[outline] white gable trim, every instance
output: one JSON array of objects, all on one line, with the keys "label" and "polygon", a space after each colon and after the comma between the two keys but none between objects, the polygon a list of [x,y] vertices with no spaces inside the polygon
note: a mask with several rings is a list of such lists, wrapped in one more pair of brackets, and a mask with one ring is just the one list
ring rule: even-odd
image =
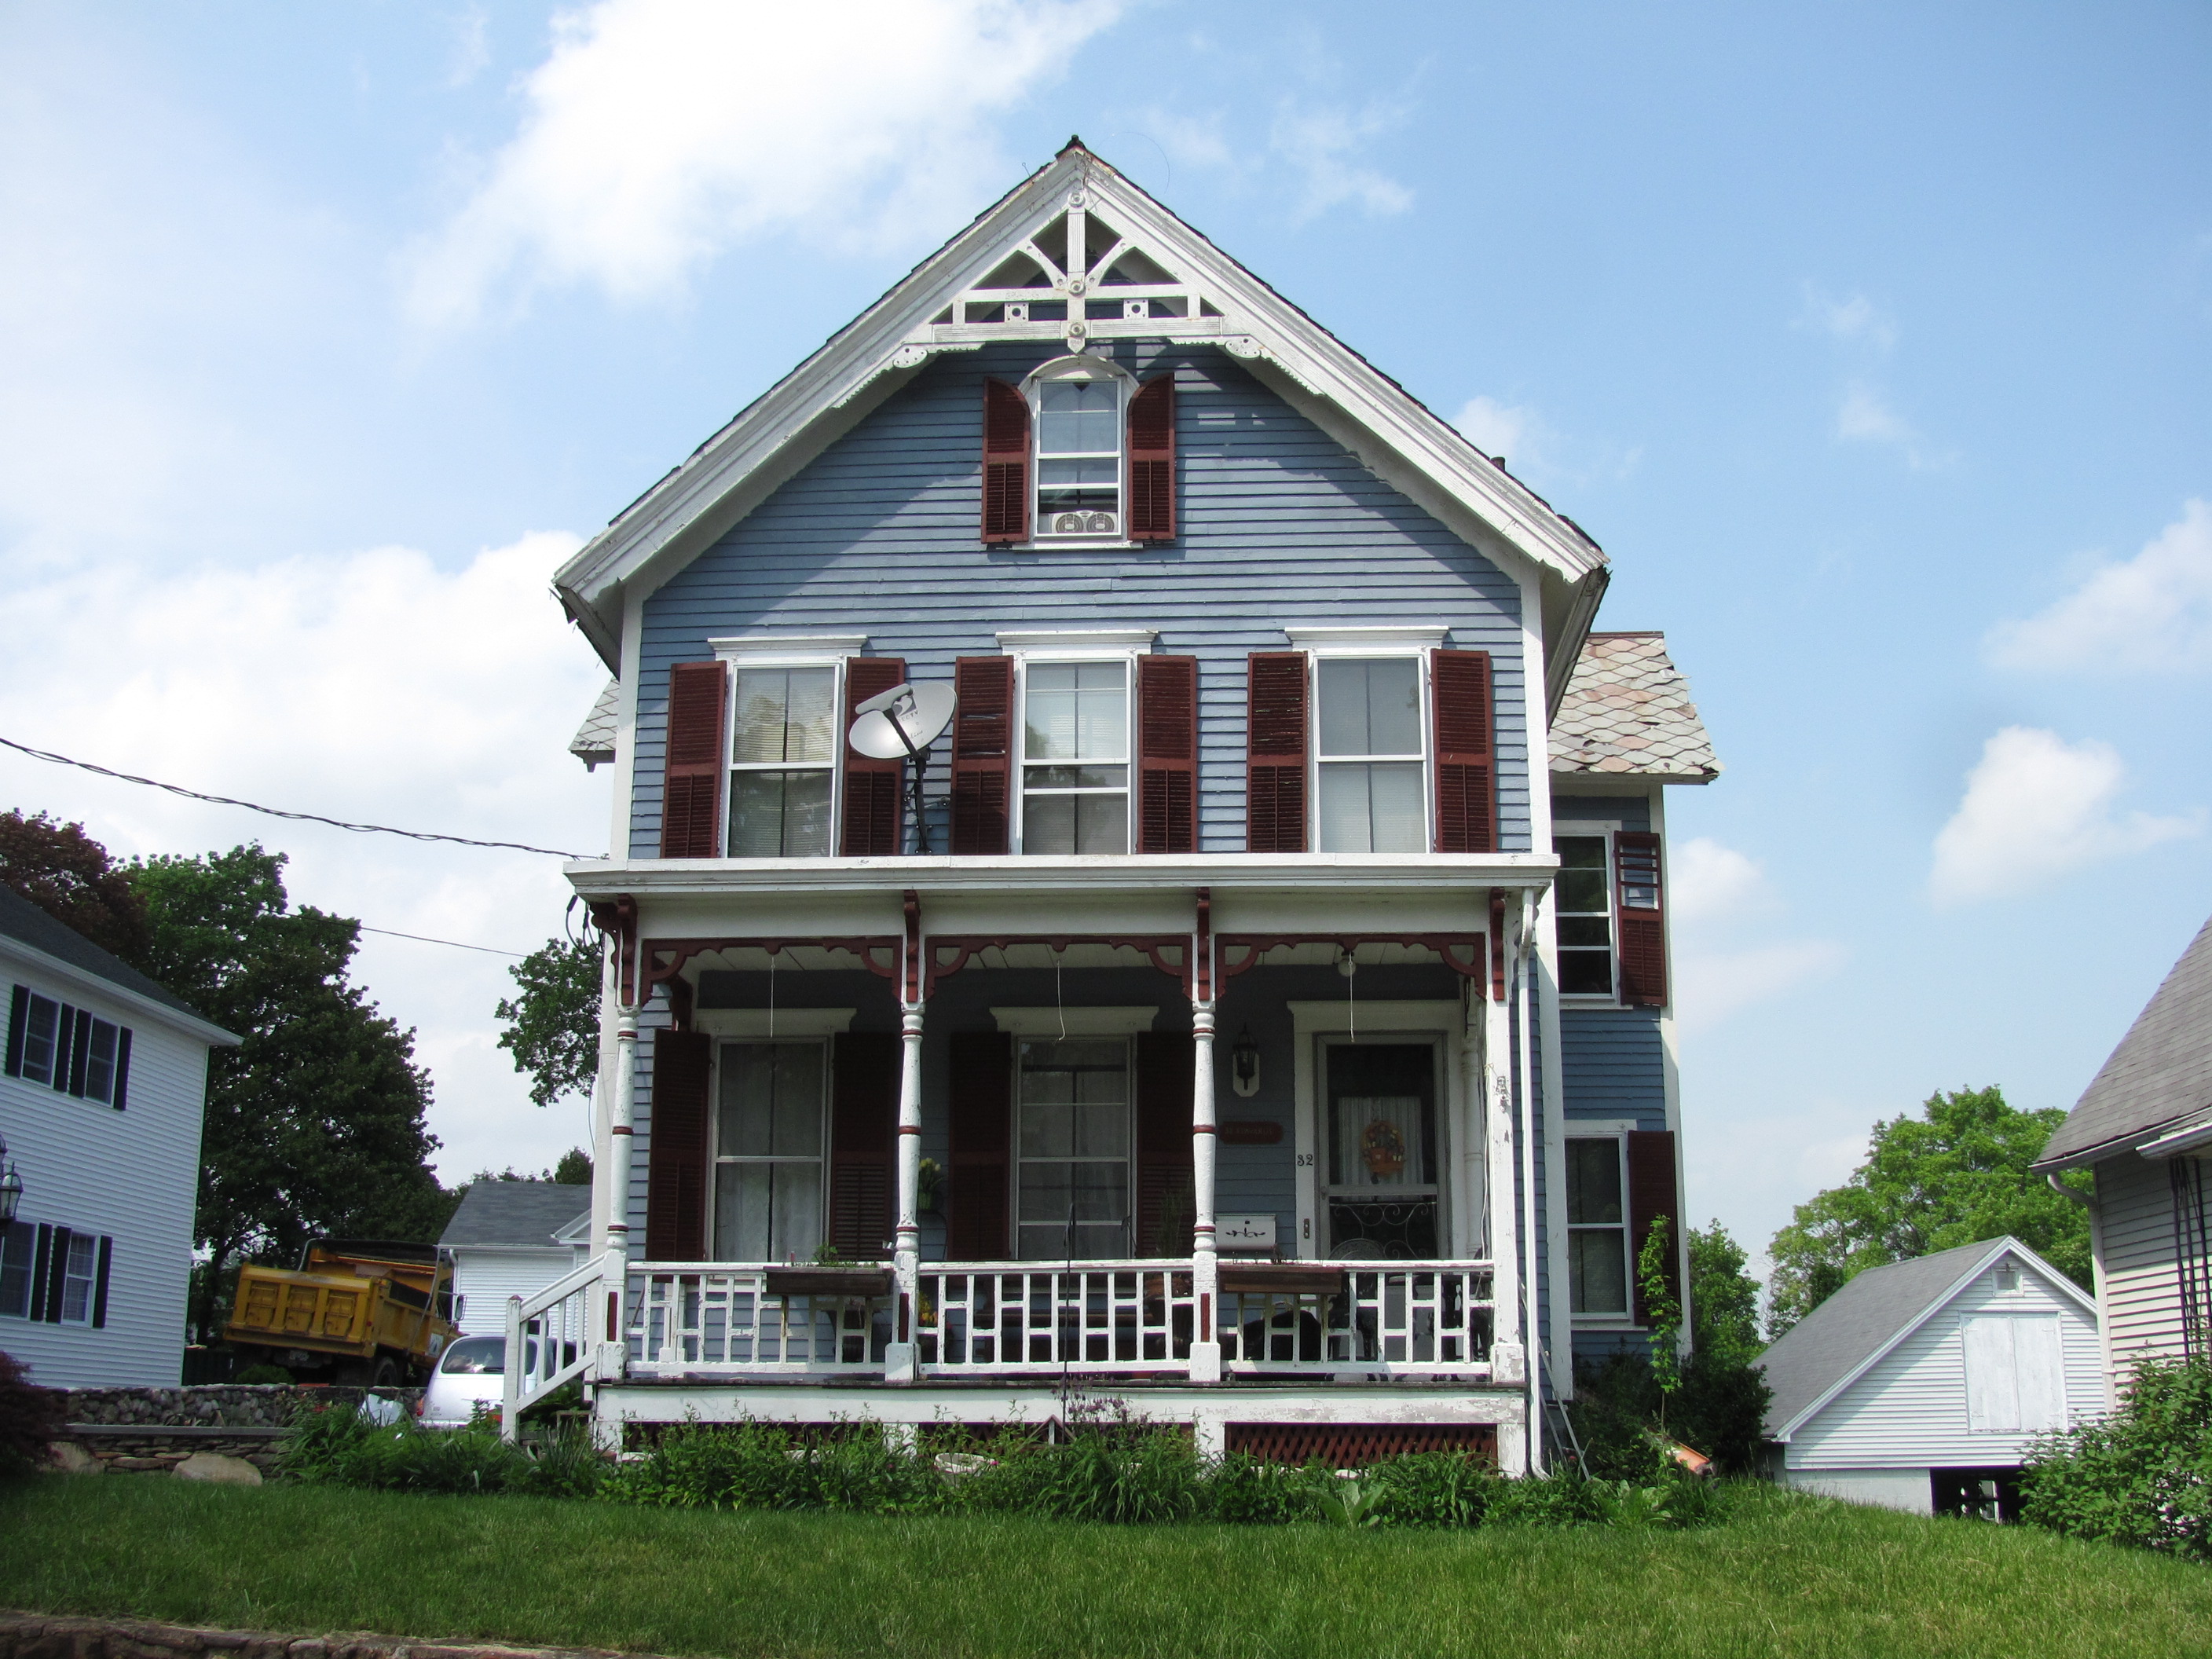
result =
[{"label": "white gable trim", "polygon": [[[1520,572],[1542,572],[1544,634],[1569,664],[1605,580],[1606,556],[1526,489],[1396,385],[1123,176],[1073,144],[973,222],[659,482],[560,569],[555,586],[570,615],[611,665],[622,656],[623,597],[657,587],[910,377],[937,351],[974,349],[986,329],[933,321],[1079,195],[1135,241],[1172,254],[1181,283],[1208,292],[1225,315],[1095,322],[1091,335],[1219,343],[1384,477],[1486,554]],[[990,337],[1029,338],[1010,324]]]},{"label": "white gable trim", "polygon": [[2094,1323],[2099,1316],[2094,1299],[2064,1274],[2025,1244],[2008,1237],[1991,1242],[1988,1249],[1893,1336],[1779,1428],[1771,1439],[1787,1443],[1796,1431],[1955,1301],[1962,1291],[2008,1253],[2037,1272],[2052,1288],[2069,1298]]}]

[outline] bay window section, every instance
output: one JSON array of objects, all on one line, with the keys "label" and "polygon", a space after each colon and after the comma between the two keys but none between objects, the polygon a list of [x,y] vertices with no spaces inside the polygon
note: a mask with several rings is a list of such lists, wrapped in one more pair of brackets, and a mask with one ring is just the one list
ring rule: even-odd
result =
[{"label": "bay window section", "polygon": [[1318,851],[1358,853],[1417,853],[1427,851],[1424,739],[1418,659],[1412,657],[1358,659],[1323,657],[1317,659]]},{"label": "bay window section", "polygon": [[1601,835],[1556,835],[1553,842],[1562,861],[1554,891],[1561,994],[1610,997],[1614,994],[1613,921],[1607,836]]},{"label": "bay window section", "polygon": [[1037,497],[1036,522],[1039,536],[1116,536],[1121,531],[1121,385],[1112,378],[1073,375],[1039,382],[1036,431]]},{"label": "bay window section", "polygon": [[1566,1140],[1571,1307],[1574,1315],[1625,1317],[1629,1312],[1629,1257],[1624,1198],[1623,1142],[1618,1136],[1574,1138]]},{"label": "bay window section", "polygon": [[715,1167],[714,1235],[715,1260],[742,1261],[810,1261],[823,1242],[823,1188],[827,1070],[825,1046],[817,1041],[791,1042],[731,1042],[721,1045]]},{"label": "bay window section", "polygon": [[833,852],[833,797],[837,748],[836,668],[823,666],[736,668],[727,850],[732,857],[781,858],[827,857]]},{"label": "bay window section", "polygon": [[1129,1045],[1126,1037],[1060,1041],[1024,1041],[1019,1044],[1018,1072],[1018,1256],[1025,1260],[1096,1260],[1123,1257],[1129,1254],[1131,1110]]},{"label": "bay window section", "polygon": [[1025,854],[1126,854],[1129,851],[1127,664],[1120,660],[1073,664],[1036,664],[1027,666],[1024,692],[1022,849]]}]

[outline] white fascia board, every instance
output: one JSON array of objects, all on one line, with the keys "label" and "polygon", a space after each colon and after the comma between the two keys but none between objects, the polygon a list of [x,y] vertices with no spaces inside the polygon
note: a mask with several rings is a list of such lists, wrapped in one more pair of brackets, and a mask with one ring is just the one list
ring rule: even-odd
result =
[{"label": "white fascia board", "polygon": [[1988,1249],[1890,1339],[1790,1419],[1771,1437],[1780,1442],[1787,1439],[1953,1302],[1963,1288],[1986,1270],[2001,1255],[2026,1248],[2008,1237],[1990,1242]]},{"label": "white fascia board", "polygon": [[2201,1114],[2174,1127],[2164,1130],[2133,1148],[2138,1156],[2149,1159],[2164,1158],[2194,1152],[2212,1141],[2212,1115]]},{"label": "white fascia board", "polygon": [[1220,890],[1293,890],[1329,895],[1548,887],[1559,866],[1556,854],[1222,854],[1200,856],[921,856],[776,860],[580,860],[563,865],[563,872],[578,893],[595,900],[618,896],[714,896],[776,894],[881,896],[910,889],[921,893],[1135,895],[1206,887]]},{"label": "white fascia board", "polygon": [[50,954],[11,936],[0,936],[0,961],[13,960],[21,963],[27,970],[84,992],[113,1000],[130,1008],[137,1018],[167,1027],[214,1047],[238,1046],[243,1039],[194,1015],[181,1012],[127,987]]},{"label": "white fascia board", "polygon": [[1414,624],[1397,625],[1363,625],[1291,624],[1281,629],[1293,648],[1320,651],[1362,648],[1409,649],[1443,647],[1450,629],[1443,625]]},{"label": "white fascia board", "polygon": [[829,663],[863,653],[869,639],[866,633],[830,634],[753,635],[737,636],[711,637],[705,641],[719,659],[732,663],[764,664],[787,661],[796,664]]},{"label": "white fascia board", "polygon": [[994,635],[1003,653],[1030,654],[1054,652],[1069,652],[1122,654],[1131,651],[1149,652],[1157,640],[1158,629],[1125,629],[1001,630]]},{"label": "white fascia board", "polygon": [[[554,586],[572,614],[587,611],[596,624],[584,629],[604,658],[618,641],[615,591],[664,580],[919,369],[934,352],[981,343],[921,343],[932,317],[1026,240],[1032,224],[1079,184],[1097,211],[1175,255],[1181,278],[1218,295],[1229,319],[1152,319],[1142,332],[1151,337],[1177,339],[1176,321],[1212,324],[1187,332],[1222,344],[1384,477],[1488,555],[1544,570],[1548,628],[1593,611],[1607,562],[1603,553],[1432,412],[1189,226],[1097,157],[1072,148],[1015,188],[694,452],[561,568]],[[1555,640],[1555,651],[1571,664],[1573,641]]]}]

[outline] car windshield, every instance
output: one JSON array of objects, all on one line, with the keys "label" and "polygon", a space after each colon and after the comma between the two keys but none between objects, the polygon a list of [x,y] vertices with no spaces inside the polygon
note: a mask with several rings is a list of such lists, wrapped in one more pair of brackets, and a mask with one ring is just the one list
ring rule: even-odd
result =
[{"label": "car windshield", "polygon": [[497,1337],[465,1338],[451,1345],[439,1369],[447,1375],[503,1375],[505,1367],[505,1339]]}]

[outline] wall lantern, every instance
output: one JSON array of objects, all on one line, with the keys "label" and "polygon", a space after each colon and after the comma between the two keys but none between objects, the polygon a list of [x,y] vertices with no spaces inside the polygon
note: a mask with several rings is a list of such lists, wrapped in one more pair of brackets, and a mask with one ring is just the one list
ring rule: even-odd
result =
[{"label": "wall lantern", "polygon": [[1249,1098],[1256,1094],[1259,1087],[1259,1048],[1247,1024],[1240,1031],[1231,1050],[1232,1087],[1237,1097]]},{"label": "wall lantern", "polygon": [[7,1146],[4,1137],[0,1137],[0,1229],[12,1224],[18,1211],[24,1189],[24,1182],[15,1165],[7,1160]]}]

